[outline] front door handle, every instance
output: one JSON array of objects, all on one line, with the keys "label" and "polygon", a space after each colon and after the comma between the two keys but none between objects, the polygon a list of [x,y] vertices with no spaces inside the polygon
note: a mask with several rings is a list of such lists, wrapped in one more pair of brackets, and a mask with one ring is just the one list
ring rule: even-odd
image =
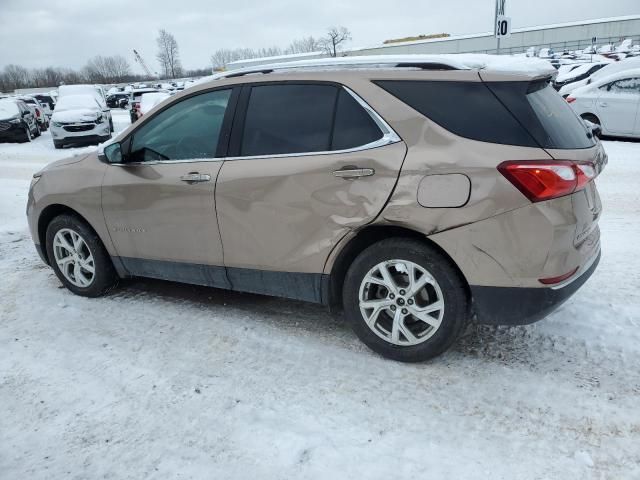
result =
[{"label": "front door handle", "polygon": [[335,177],[347,179],[353,179],[363,177],[371,176],[375,174],[375,170],[371,168],[362,168],[354,166],[347,166],[332,172]]},{"label": "front door handle", "polygon": [[193,183],[208,182],[211,180],[211,176],[208,174],[201,174],[197,172],[192,172],[181,176],[180,179],[182,181],[191,184]]},{"label": "front door handle", "polygon": [[599,105],[601,107],[605,108],[609,105],[605,102],[600,102]]}]

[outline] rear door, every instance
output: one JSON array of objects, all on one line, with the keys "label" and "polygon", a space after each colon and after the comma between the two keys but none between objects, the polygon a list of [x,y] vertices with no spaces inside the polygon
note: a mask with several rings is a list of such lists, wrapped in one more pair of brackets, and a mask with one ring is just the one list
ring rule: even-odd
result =
[{"label": "rear door", "polygon": [[617,135],[627,135],[632,134],[634,129],[638,107],[640,103],[640,78],[631,77],[619,80],[605,86],[601,87],[601,91],[596,103],[597,112],[606,133]]},{"label": "rear door", "polygon": [[266,277],[264,271],[311,274],[303,277],[311,281],[323,271],[324,264],[332,248],[348,232],[372,221],[382,209],[393,189],[407,148],[388,125],[354,94],[342,86],[330,83],[274,82],[243,87],[233,128],[230,152],[221,169],[216,188],[216,203],[227,274],[235,289],[317,300],[310,291],[278,291],[288,285],[295,290],[295,283],[280,282],[287,276]]}]

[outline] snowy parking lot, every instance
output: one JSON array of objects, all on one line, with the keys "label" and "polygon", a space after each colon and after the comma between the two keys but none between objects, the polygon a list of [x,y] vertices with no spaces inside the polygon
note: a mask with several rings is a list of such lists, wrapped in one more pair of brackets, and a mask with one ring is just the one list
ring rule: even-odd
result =
[{"label": "snowy parking lot", "polygon": [[[0,479],[121,478],[254,478],[617,479],[640,479],[640,228],[640,142],[604,141],[610,163],[597,181],[605,211],[601,220],[603,255],[598,271],[572,299],[547,319],[527,327],[471,326],[456,347],[430,363],[411,365],[385,360],[370,352],[340,320],[332,318],[322,307],[300,302],[150,280],[129,280],[106,298],[88,299],[71,295],[37,256],[27,229],[25,209],[30,176],[49,162],[89,148],[55,150],[48,132],[28,144],[0,144],[0,464]],[[126,110],[113,111],[116,130],[124,129],[129,121]]]}]

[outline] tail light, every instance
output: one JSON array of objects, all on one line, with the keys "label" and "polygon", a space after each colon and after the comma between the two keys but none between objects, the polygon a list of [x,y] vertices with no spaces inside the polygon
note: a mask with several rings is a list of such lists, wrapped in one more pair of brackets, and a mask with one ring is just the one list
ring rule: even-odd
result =
[{"label": "tail light", "polygon": [[533,202],[538,202],[568,195],[585,187],[597,174],[594,165],[589,162],[561,161],[542,161],[533,160],[529,161],[505,161],[497,167],[501,174],[528,198]]},{"label": "tail light", "polygon": [[36,117],[39,118],[40,116],[40,111],[38,110],[36,110]]},{"label": "tail light", "polygon": [[571,103],[575,101],[577,99],[574,97],[568,96],[566,99],[567,103]]}]

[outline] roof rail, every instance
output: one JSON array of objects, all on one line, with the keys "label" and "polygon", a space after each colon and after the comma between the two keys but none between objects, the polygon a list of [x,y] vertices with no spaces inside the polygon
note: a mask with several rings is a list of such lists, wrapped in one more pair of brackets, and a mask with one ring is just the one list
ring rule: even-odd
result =
[{"label": "roof rail", "polygon": [[451,70],[470,69],[466,65],[453,59],[435,55],[372,55],[368,56],[329,58],[285,62],[247,67],[217,74],[212,77],[216,79],[225,78],[233,78],[251,74],[267,74],[279,71],[322,70],[332,69],[347,70],[362,69],[409,68],[427,70]]}]

